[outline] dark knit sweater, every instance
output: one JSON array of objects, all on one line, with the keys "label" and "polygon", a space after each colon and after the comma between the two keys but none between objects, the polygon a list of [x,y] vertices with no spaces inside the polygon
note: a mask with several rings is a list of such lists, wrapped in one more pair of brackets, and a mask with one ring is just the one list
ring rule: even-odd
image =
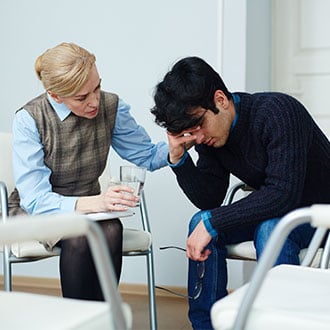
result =
[{"label": "dark knit sweater", "polygon": [[[203,210],[210,209],[212,217],[210,220],[213,227],[219,232],[242,226],[256,224],[264,220],[282,216],[294,209],[318,203],[330,203],[330,144],[328,139],[318,127],[302,104],[295,99],[287,95],[279,93],[259,93],[255,94],[237,93],[241,99],[238,120],[225,145],[220,148],[209,147],[205,145],[196,145],[195,149],[199,155],[196,166],[189,155],[182,166],[173,168],[180,186],[194,205]],[[229,206],[220,206],[224,198],[229,185],[230,174],[234,175],[256,190],[252,193]]]}]

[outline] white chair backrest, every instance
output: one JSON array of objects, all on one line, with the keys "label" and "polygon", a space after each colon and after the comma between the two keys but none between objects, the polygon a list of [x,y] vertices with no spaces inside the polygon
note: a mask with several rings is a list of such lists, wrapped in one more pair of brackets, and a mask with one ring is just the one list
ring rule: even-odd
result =
[{"label": "white chair backrest", "polygon": [[6,183],[8,191],[8,195],[13,190],[15,185],[14,180],[13,174],[12,155],[12,134],[10,133],[0,132],[0,153],[1,157],[0,164],[0,181],[2,181]]}]

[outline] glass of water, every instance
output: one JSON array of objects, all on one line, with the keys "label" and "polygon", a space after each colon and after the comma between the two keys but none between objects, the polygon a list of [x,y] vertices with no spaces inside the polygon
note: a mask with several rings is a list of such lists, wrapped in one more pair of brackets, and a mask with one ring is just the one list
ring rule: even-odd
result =
[{"label": "glass of water", "polygon": [[139,197],[141,194],[145,181],[146,172],[146,168],[138,167],[136,166],[127,165],[123,166],[120,166],[120,180],[121,184],[127,186],[131,187],[134,191],[133,193],[134,195]]}]

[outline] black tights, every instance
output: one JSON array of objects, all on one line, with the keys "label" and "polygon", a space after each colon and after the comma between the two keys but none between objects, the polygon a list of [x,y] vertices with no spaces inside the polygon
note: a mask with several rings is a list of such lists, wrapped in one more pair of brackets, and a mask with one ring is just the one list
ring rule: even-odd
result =
[{"label": "black tights", "polygon": [[[60,261],[60,270],[62,291],[63,297],[91,300],[96,300],[100,301],[104,300],[96,270],[86,237],[77,237],[60,241],[61,250]],[[122,264],[122,223],[117,219],[112,220],[100,221],[98,223],[101,227],[107,242],[114,267],[115,273],[119,282]]]}]

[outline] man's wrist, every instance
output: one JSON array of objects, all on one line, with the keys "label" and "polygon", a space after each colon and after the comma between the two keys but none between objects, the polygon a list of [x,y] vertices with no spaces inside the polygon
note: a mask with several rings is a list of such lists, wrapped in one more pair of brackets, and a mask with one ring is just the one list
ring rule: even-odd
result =
[{"label": "man's wrist", "polygon": [[178,162],[174,163],[174,165],[171,161],[170,163],[169,155],[168,154],[168,158],[167,162],[169,166],[173,168],[180,167],[185,161],[188,156],[188,152],[185,150],[183,155]]},{"label": "man's wrist", "polygon": [[203,222],[205,227],[208,232],[212,237],[213,238],[217,237],[218,233],[217,232],[213,227],[210,221],[210,220],[212,217],[211,212],[208,210],[201,213],[201,218]]}]

